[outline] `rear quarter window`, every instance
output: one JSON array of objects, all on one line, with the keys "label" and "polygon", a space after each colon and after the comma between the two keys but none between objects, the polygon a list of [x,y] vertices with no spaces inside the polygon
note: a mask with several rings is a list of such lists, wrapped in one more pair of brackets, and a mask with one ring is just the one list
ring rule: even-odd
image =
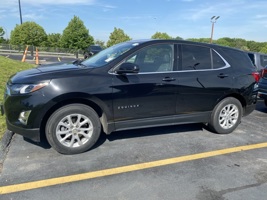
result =
[{"label": "rear quarter window", "polygon": [[239,66],[243,68],[248,68],[256,70],[255,69],[255,67],[247,53],[242,51],[237,50],[228,48],[221,48],[222,52],[223,55],[222,55],[231,66]]},{"label": "rear quarter window", "polygon": [[261,66],[264,67],[267,65],[267,55],[260,55],[260,58]]}]

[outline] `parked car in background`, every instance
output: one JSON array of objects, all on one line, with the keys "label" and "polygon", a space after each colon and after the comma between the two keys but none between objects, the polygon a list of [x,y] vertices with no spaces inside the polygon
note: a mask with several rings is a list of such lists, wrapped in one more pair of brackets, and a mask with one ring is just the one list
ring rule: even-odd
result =
[{"label": "parked car in background", "polygon": [[255,67],[256,67],[258,72],[262,72],[261,71],[267,64],[267,54],[260,53],[256,52],[248,52],[248,54]]},{"label": "parked car in background", "polygon": [[84,52],[84,59],[85,59],[94,55],[98,53],[103,50],[101,46],[97,45],[90,45]]},{"label": "parked car in background", "polygon": [[235,130],[240,123],[242,117],[251,113],[255,108],[257,97],[259,75],[248,56],[244,51],[218,45],[175,40],[138,40],[121,43],[106,49],[83,61],[70,64],[61,64],[35,68],[17,73],[7,81],[2,109],[6,116],[7,128],[12,131],[38,142],[44,136],[53,148],[62,154],[72,154],[84,152],[91,148],[99,138],[101,131],[107,134],[115,131],[190,123],[204,123],[214,132],[221,134],[228,134]]},{"label": "parked car in background", "polygon": [[264,100],[266,107],[267,105],[267,64],[263,70],[262,70],[261,74],[261,78],[259,82],[259,89],[258,96]]}]

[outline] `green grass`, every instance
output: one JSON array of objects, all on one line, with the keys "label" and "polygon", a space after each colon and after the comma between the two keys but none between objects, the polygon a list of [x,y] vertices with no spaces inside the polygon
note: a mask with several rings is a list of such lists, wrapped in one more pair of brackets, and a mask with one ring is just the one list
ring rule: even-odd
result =
[{"label": "green grass", "polygon": [[[0,57],[0,103],[3,103],[4,92],[6,83],[10,76],[16,73],[16,72],[31,68],[35,67],[34,66],[34,65],[26,63],[23,63],[19,61],[15,61],[5,57],[1,56]],[[5,115],[3,116],[2,117],[0,113],[0,140],[1,140],[6,130],[5,117]]]}]

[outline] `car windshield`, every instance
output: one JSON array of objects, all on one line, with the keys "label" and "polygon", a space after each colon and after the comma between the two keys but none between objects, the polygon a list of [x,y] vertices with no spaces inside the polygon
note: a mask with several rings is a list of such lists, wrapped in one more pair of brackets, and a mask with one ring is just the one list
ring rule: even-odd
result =
[{"label": "car windshield", "polygon": [[83,65],[90,67],[101,67],[107,64],[116,58],[120,56],[134,47],[138,45],[139,45],[139,43],[129,42],[124,42],[126,43],[121,43],[108,48],[89,58],[82,62]]}]

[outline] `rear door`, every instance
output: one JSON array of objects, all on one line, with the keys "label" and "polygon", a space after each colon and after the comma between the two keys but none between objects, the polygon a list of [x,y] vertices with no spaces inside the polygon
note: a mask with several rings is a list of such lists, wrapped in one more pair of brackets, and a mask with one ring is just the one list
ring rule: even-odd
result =
[{"label": "rear door", "polygon": [[183,44],[179,46],[180,51],[179,80],[179,87],[178,91],[177,104],[176,108],[177,114],[188,114],[208,111],[212,110],[220,98],[226,94],[231,90],[233,82],[231,75],[232,70],[230,66],[217,52],[210,48],[196,45]]}]

